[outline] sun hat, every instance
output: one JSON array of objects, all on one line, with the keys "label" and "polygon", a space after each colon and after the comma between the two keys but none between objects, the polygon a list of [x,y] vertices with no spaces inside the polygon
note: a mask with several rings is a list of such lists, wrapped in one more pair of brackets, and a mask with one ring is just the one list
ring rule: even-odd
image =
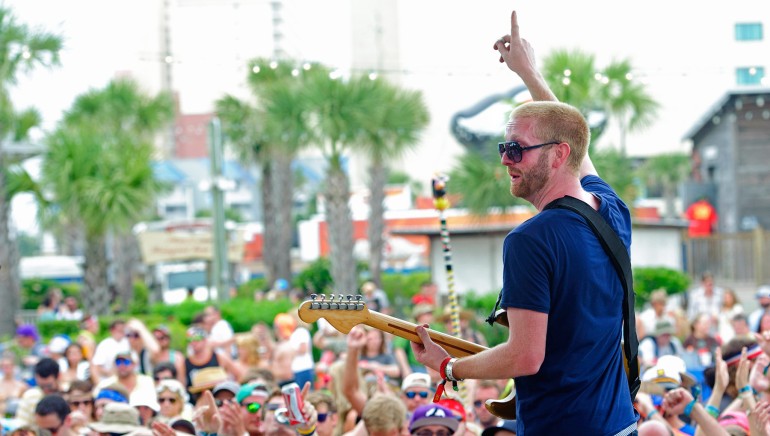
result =
[{"label": "sun hat", "polygon": [[129,405],[133,407],[144,406],[148,407],[156,413],[160,411],[160,406],[158,401],[157,396],[154,390],[140,389],[135,389],[129,396]]},{"label": "sun hat", "polygon": [[428,374],[415,372],[405,377],[401,385],[401,390],[405,392],[407,390],[414,387],[420,387],[430,389],[432,388],[430,376]]},{"label": "sun hat", "polygon": [[139,414],[135,408],[125,403],[109,403],[105,406],[101,421],[90,423],[89,427],[95,431],[101,433],[114,433],[125,434],[141,428]]},{"label": "sun hat", "polygon": [[214,388],[218,384],[224,381],[228,380],[228,376],[224,369],[218,366],[216,367],[209,367],[201,369],[192,376],[192,384],[188,391],[191,393],[197,393]]},{"label": "sun hat", "polygon": [[740,427],[743,431],[748,433],[750,429],[749,421],[747,416],[744,412],[733,410],[725,413],[719,417],[718,422],[723,428],[729,426],[736,426]]},{"label": "sun hat", "polygon": [[655,323],[655,328],[653,332],[653,336],[659,336],[665,334],[669,334],[671,335],[675,334],[675,328],[673,324],[668,320],[663,319],[659,320]]},{"label": "sun hat", "polygon": [[173,421],[168,425],[178,433],[184,433],[192,435],[196,435],[196,430],[194,425],[191,421],[181,418],[179,418]]},{"label": "sun hat", "polygon": [[755,294],[756,299],[757,298],[770,297],[770,285],[761,285],[757,290]]},{"label": "sun hat", "polygon": [[158,382],[155,389],[156,395],[168,390],[169,391],[181,397],[182,401],[186,403],[189,401],[189,396],[185,388],[182,383],[175,379],[165,379]]},{"label": "sun hat", "polygon": [[443,406],[435,404],[419,406],[414,412],[410,421],[409,427],[409,431],[413,433],[417,429],[424,426],[433,425],[443,426],[448,428],[453,432],[457,430],[460,421],[456,417],[454,413],[449,409]]}]

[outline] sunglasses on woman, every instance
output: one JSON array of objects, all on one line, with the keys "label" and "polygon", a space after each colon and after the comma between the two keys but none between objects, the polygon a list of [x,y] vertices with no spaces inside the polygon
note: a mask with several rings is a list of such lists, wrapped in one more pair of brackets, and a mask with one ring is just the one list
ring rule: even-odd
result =
[{"label": "sunglasses on woman", "polygon": [[72,407],[77,408],[81,406],[85,406],[92,405],[93,403],[93,399],[86,399],[84,400],[73,400],[68,403],[72,406]]},{"label": "sunglasses on woman", "polygon": [[169,402],[170,404],[174,404],[177,402],[177,398],[173,397],[158,397],[158,402],[161,404],[165,402]]},{"label": "sunglasses on woman", "polygon": [[505,153],[508,158],[515,163],[521,162],[522,158],[522,152],[543,147],[549,145],[558,144],[561,142],[555,141],[529,146],[522,147],[519,142],[515,141],[498,142],[498,149],[500,157]]},{"label": "sunglasses on woman", "polygon": [[413,399],[418,395],[422,398],[424,399],[428,397],[429,393],[425,391],[418,392],[412,391],[408,391],[410,392],[405,392],[405,396],[409,399]]}]

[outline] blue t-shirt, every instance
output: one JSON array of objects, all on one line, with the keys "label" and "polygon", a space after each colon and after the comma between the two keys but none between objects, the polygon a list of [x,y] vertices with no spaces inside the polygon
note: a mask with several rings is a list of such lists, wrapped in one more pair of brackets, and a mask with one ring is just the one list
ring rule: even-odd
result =
[{"label": "blue t-shirt", "polygon": [[[518,435],[563,434],[612,435],[632,425],[637,419],[631,403],[627,380],[623,366],[621,342],[623,287],[614,267],[591,229],[579,214],[565,209],[550,209],[541,212],[509,233],[504,241],[503,252],[504,271],[501,307],[525,309],[548,314],[545,358],[537,374],[516,378]],[[618,234],[627,247],[631,245],[631,223],[628,208],[605,182],[597,176],[587,176],[581,180],[582,187],[602,200],[599,212]]]}]

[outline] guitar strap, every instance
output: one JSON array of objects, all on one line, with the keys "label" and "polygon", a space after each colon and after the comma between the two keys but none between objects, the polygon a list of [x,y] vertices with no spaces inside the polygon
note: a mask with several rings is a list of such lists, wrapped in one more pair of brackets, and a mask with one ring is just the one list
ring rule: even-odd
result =
[{"label": "guitar strap", "polygon": [[[584,202],[573,197],[566,196],[550,202],[543,210],[558,208],[570,210],[582,216],[595,234],[609,257],[622,283],[624,290],[622,310],[623,314],[623,341],[624,363],[632,401],[634,400],[641,384],[639,377],[638,352],[638,339],[635,326],[635,296],[630,258],[626,247],[616,233],[597,211]],[[487,321],[493,325],[502,296],[502,290],[494,309]]]}]

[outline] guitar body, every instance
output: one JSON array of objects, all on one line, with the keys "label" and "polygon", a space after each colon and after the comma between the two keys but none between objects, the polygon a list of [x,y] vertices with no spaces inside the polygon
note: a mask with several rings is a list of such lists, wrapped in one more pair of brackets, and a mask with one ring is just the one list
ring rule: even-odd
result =
[{"label": "guitar body", "polygon": [[[299,319],[308,323],[316,322],[320,318],[326,319],[332,326],[343,334],[347,334],[356,325],[363,324],[408,340],[413,342],[422,343],[416,332],[417,325],[374,311],[370,311],[360,299],[354,300],[352,296],[334,298],[334,294],[328,300],[322,295],[320,300],[315,298],[302,303],[298,310]],[[476,354],[488,348],[444,333],[428,329],[430,338],[454,357],[462,357]],[[503,419],[515,419],[516,415],[515,392],[515,387],[506,398],[495,400],[487,400],[485,406],[489,412]],[[498,316],[498,322],[502,324],[507,325],[507,319]]]}]

